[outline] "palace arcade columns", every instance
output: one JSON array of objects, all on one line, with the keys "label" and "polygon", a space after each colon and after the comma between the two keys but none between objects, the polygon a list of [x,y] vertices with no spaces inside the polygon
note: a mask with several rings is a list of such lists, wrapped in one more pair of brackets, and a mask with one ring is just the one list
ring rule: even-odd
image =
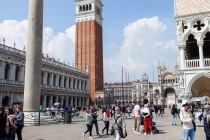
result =
[{"label": "palace arcade columns", "polygon": [[185,67],[185,54],[184,50],[186,46],[187,45],[180,45],[179,47],[180,59],[181,65],[181,69],[184,69]]},{"label": "palace arcade columns", "polygon": [[46,104],[47,100],[47,95],[43,95],[42,102],[42,106],[45,107],[46,107],[46,106],[47,102]]},{"label": "palace arcade columns", "polygon": [[74,104],[74,97],[70,97],[71,99],[71,100],[70,102],[72,107]]},{"label": "palace arcade columns", "polygon": [[198,41],[199,53],[199,59],[200,67],[203,68],[204,66],[204,61],[203,48],[203,43],[201,40],[199,43]]},{"label": "palace arcade columns", "polygon": [[52,107],[53,105],[53,95],[50,95],[50,101],[49,106]]}]

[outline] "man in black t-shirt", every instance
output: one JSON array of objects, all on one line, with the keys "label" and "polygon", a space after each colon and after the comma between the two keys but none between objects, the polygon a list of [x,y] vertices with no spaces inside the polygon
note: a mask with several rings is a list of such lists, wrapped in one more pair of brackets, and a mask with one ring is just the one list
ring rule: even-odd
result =
[{"label": "man in black t-shirt", "polygon": [[91,115],[92,113],[92,122],[95,126],[96,130],[96,134],[99,136],[100,136],[99,131],[97,119],[98,116],[96,106],[95,108],[94,104],[92,104]]}]

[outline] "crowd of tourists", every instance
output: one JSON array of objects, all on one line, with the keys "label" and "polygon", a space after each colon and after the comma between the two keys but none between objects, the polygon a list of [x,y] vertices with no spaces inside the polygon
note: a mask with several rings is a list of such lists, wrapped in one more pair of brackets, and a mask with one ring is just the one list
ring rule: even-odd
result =
[{"label": "crowd of tourists", "polygon": [[[111,135],[113,136],[115,140],[119,140],[127,136],[126,126],[125,119],[128,118],[134,118],[134,123],[133,130],[135,134],[142,134],[146,135],[149,134],[154,135],[152,134],[160,131],[155,127],[155,122],[153,122],[153,111],[156,116],[163,116],[165,107],[164,105],[149,105],[148,100],[146,99],[142,102],[137,102],[133,105],[118,104],[111,106],[101,106],[102,112],[102,119],[104,123],[104,127],[101,130],[102,134]],[[198,105],[185,103],[182,108],[178,109],[176,104],[172,105],[169,105],[169,109],[171,113],[172,117],[172,125],[176,126],[177,117],[179,117],[183,126],[184,140],[188,140],[189,137],[191,140],[195,140],[195,134],[196,130],[195,117],[194,113]],[[94,124],[96,129],[96,133],[100,138],[98,122],[97,121],[99,116],[98,111],[99,110],[96,106],[92,105],[91,107],[86,109],[86,120],[87,130],[83,134],[83,138],[89,131],[89,139],[93,139],[92,134],[92,129]],[[204,131],[206,135],[206,140],[210,140],[210,106],[206,104],[202,109],[202,112],[199,117],[200,121],[203,119],[204,125]],[[143,126],[143,130],[139,129]]]},{"label": "crowd of tourists", "polygon": [[16,106],[10,107],[5,107],[7,108],[1,107],[0,110],[0,140],[15,140],[15,135],[17,135],[17,139],[20,140],[22,140],[22,130],[24,126],[24,113],[22,111],[22,107],[17,105]]},{"label": "crowd of tourists", "polygon": [[[141,134],[148,135],[148,134],[152,135],[159,132],[155,126],[155,122],[153,122],[153,114],[162,117],[164,113],[165,105],[149,105],[148,99],[144,99],[143,103],[139,102],[135,102],[133,105],[117,104],[110,106],[101,106],[100,108],[94,105],[94,104],[89,107],[85,107],[79,108],[74,106],[60,107],[47,107],[43,108],[40,104],[40,112],[44,112],[52,116],[58,114],[63,116],[64,112],[70,110],[73,115],[75,111],[75,114],[81,110],[86,112],[85,119],[87,130],[83,134],[84,139],[88,132],[89,136],[89,139],[93,139],[92,133],[93,127],[95,127],[96,133],[99,138],[101,137],[101,134],[106,135],[112,135],[115,140],[121,140],[121,138],[125,138],[127,136],[126,125],[126,118],[134,119],[133,126],[133,131],[135,135]],[[169,105],[169,109],[171,113],[172,117],[172,125],[177,126],[177,117],[179,117],[183,126],[184,140],[188,140],[189,137],[191,140],[195,140],[196,125],[195,122],[195,112],[201,109],[202,113],[198,117],[199,121],[203,120],[204,124],[204,131],[206,135],[206,140],[210,140],[210,106],[207,104],[199,108],[198,105],[185,103],[181,106],[183,107],[178,109],[176,104]],[[24,126],[24,114],[22,111],[22,106],[16,105],[12,107],[0,107],[0,140],[15,140],[15,135],[18,140],[22,140],[22,130]],[[98,120],[103,120],[104,126],[98,126]],[[101,109],[101,113],[102,119],[99,115]],[[99,127],[101,127],[101,131],[99,131]]]},{"label": "crowd of tourists", "polygon": [[184,140],[188,140],[189,137],[190,139],[191,140],[195,140],[196,125],[195,120],[195,114],[196,110],[200,109],[199,111],[203,112],[198,116],[196,117],[200,120],[199,121],[203,120],[204,126],[204,131],[206,136],[206,140],[210,140],[210,106],[207,104],[205,104],[202,108],[197,106],[200,106],[192,103],[190,104],[186,103],[182,105],[182,108],[178,109],[176,104],[169,106],[169,110],[171,111],[172,119],[172,125],[176,125],[177,116],[179,117],[183,126]]}]

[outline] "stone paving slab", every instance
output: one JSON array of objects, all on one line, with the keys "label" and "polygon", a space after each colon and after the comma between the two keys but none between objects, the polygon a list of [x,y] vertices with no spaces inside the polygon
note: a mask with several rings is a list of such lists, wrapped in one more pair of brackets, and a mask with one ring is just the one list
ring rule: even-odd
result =
[{"label": "stone paving slab", "polygon": [[[24,127],[23,132],[23,140],[83,140],[82,133],[86,130],[86,126],[84,121],[81,121],[70,124],[56,124],[40,126],[36,126]],[[135,140],[139,139],[144,140],[183,140],[183,132],[181,124],[179,118],[176,124],[180,124],[176,126],[171,125],[171,117],[170,113],[167,109],[165,115],[164,113],[163,117],[154,117],[154,121],[157,123],[157,127],[160,131],[160,133],[159,134],[149,135],[149,134],[145,136],[145,135],[141,134],[137,135],[132,131],[133,125],[133,119],[126,119],[126,121],[128,136],[123,140]],[[205,135],[203,129],[203,127],[197,127],[196,136],[195,140],[205,140]],[[94,126],[93,128],[93,135],[94,139],[107,140],[113,140],[113,137],[111,136],[102,135],[99,139],[96,135],[96,131]],[[104,123],[101,121],[99,121],[99,130],[100,134],[103,127],[104,127]],[[88,139],[88,134],[87,132],[85,140],[86,139]]]}]

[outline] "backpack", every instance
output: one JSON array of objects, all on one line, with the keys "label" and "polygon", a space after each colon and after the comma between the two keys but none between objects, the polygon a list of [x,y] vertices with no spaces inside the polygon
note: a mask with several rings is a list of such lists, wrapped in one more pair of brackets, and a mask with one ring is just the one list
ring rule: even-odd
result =
[{"label": "backpack", "polygon": [[173,115],[175,115],[175,112],[172,108],[171,113]]},{"label": "backpack", "polygon": [[132,113],[132,117],[135,118],[135,112],[133,108]]}]

